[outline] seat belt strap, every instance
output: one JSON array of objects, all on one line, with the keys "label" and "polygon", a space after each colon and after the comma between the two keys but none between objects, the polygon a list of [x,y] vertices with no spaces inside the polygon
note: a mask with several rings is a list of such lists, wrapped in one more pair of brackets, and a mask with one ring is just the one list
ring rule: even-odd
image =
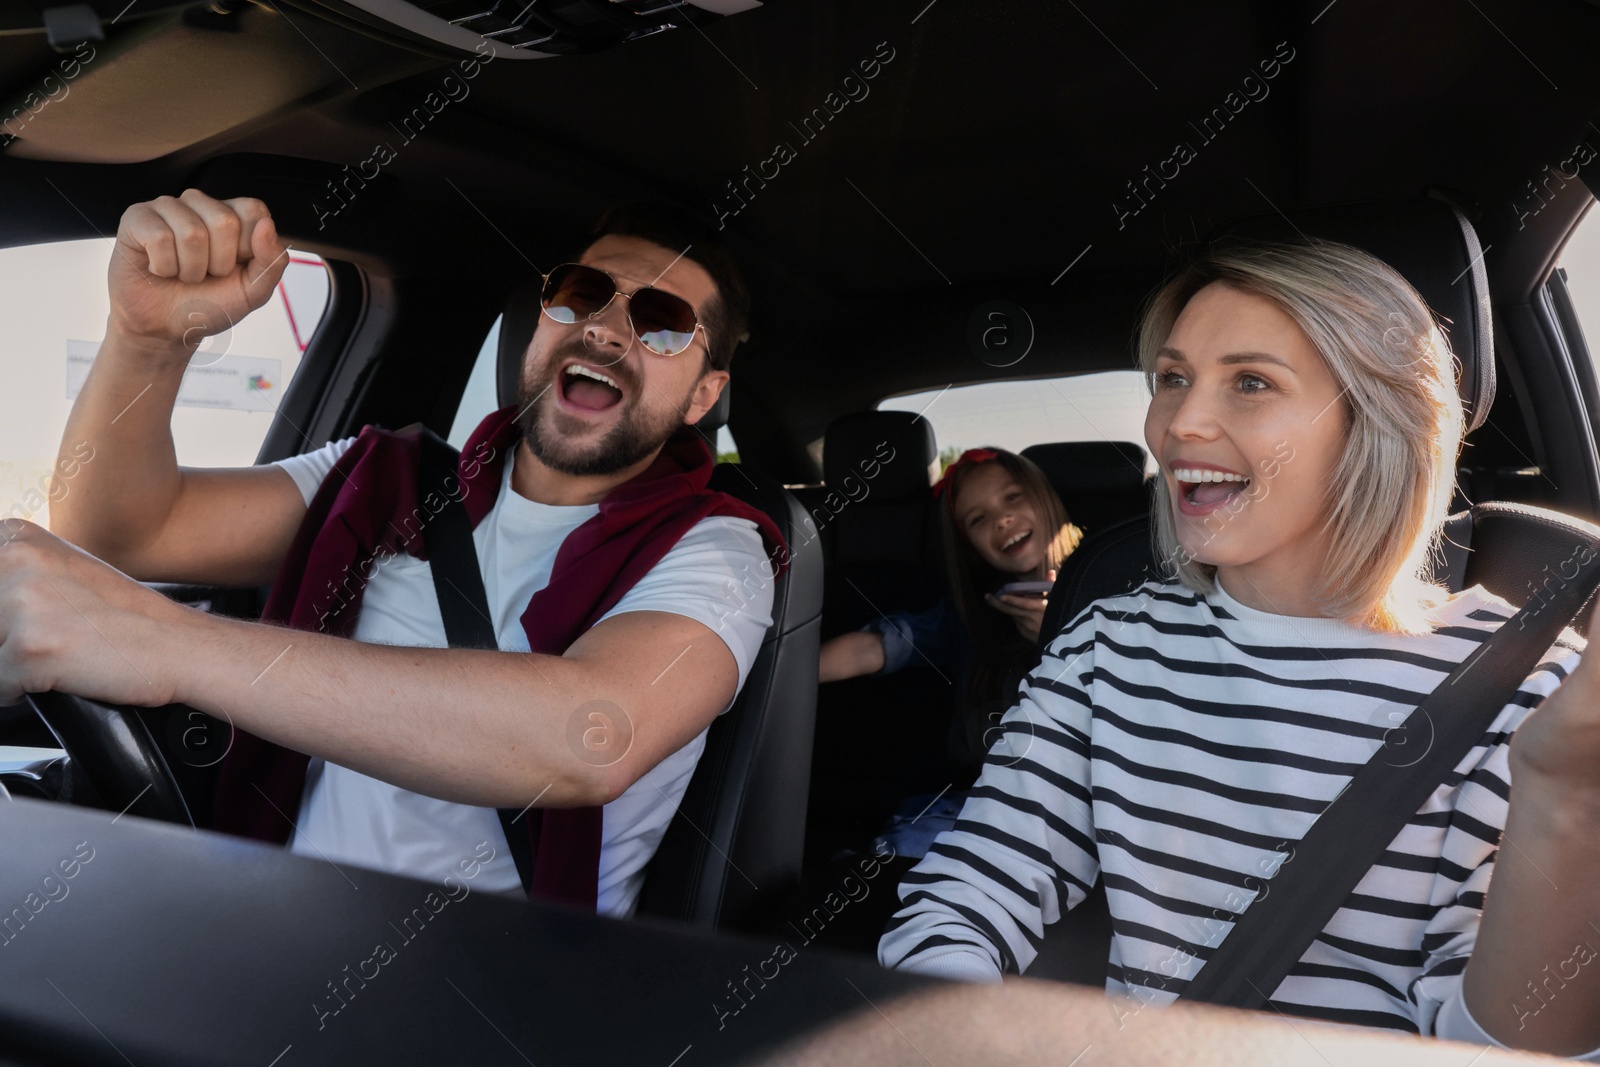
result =
[{"label": "seat belt strap", "polygon": [[1259,1011],[1410,819],[1481,738],[1558,636],[1576,617],[1600,582],[1600,553],[1592,553],[1577,575],[1550,596],[1535,597],[1459,664],[1384,741],[1341,794],[1330,803],[1181,994],[1180,998]]},{"label": "seat belt strap", "polygon": [[[428,428],[419,426],[420,458],[418,480],[419,500],[437,492],[445,505],[423,528],[424,542],[449,648],[499,649],[474,542],[471,521],[460,499],[445,488],[457,483],[458,452]],[[533,817],[507,809],[497,811],[525,893],[530,887],[534,865],[528,825],[515,825],[520,819]]]}]

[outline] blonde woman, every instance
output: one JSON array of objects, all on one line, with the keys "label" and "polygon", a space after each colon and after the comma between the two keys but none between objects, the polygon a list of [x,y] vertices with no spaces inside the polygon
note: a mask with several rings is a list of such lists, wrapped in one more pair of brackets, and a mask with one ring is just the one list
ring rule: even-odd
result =
[{"label": "blonde woman", "polygon": [[[1138,355],[1152,391],[1145,438],[1158,463],[1157,536],[1176,578],[1091,604],[1061,631],[1025,682],[958,820],[900,884],[901,906],[878,947],[884,965],[950,978],[994,982],[1032,962],[1043,927],[1080,902],[1098,877],[1105,885],[1114,926],[1106,988],[1152,1005],[1175,1000],[1278,865],[1396,723],[1514,611],[1479,586],[1453,596],[1425,580],[1424,561],[1449,501],[1463,418],[1449,351],[1418,294],[1386,264],[1349,246],[1241,244],[1211,252],[1158,290],[1141,321]],[[1478,744],[1397,837],[1269,1000],[1284,1013],[1600,1060],[1600,965],[1587,968],[1600,934],[1600,676],[1600,665],[1581,665],[1570,630],[1535,669]],[[1555,993],[1533,994],[1548,965],[1585,973]]]}]

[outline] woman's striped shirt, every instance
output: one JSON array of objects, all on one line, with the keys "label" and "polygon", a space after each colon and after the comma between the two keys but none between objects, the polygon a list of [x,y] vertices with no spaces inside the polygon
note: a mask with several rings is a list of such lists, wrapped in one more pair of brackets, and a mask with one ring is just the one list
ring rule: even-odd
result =
[{"label": "woman's striped shirt", "polygon": [[[1001,721],[980,777],[952,830],[942,834],[899,887],[902,905],[879,944],[882,964],[942,977],[991,982],[1029,967],[1045,929],[1103,879],[1113,923],[1106,989],[1160,1005],[1175,999],[1320,813],[1416,704],[1514,611],[1479,586],[1451,598],[1434,633],[1417,636],[1379,634],[1334,620],[1269,614],[1240,604],[1220,588],[1203,596],[1174,583],[1150,583],[1124,596],[1096,601],[1057,636]],[[1485,1041],[1460,1002],[1461,975],[1471,953],[1509,800],[1508,746],[1515,727],[1573,670],[1583,640],[1567,630],[1498,716],[1486,734],[1411,819],[1269,1000],[1284,1013],[1402,1031]]]}]

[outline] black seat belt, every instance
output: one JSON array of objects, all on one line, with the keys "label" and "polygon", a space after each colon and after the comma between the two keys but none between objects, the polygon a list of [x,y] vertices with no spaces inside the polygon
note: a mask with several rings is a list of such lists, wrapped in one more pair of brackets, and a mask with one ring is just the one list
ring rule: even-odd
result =
[{"label": "black seat belt", "polygon": [[[471,521],[459,497],[445,490],[446,485],[457,484],[458,452],[427,427],[416,426],[420,446],[418,500],[436,492],[445,504],[423,527],[424,542],[448,643],[450,648],[499,649],[474,543]],[[527,827],[514,825],[525,814],[498,808],[499,818],[525,892],[531,886],[533,859]]]},{"label": "black seat belt", "polygon": [[1259,1011],[1407,823],[1484,734],[1564,628],[1572,622],[1600,582],[1600,552],[1593,554],[1572,579],[1548,595],[1537,595],[1466,658],[1410,714],[1327,807],[1186,988],[1180,998]]}]

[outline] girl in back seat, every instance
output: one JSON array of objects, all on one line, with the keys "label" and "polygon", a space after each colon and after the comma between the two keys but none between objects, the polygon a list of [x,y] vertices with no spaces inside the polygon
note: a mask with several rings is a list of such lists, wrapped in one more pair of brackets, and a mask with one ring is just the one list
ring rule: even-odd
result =
[{"label": "girl in back seat", "polygon": [[[995,448],[968,449],[947,468],[934,487],[944,538],[951,595],[924,613],[901,612],[878,619],[858,632],[840,635],[822,645],[819,678],[826,682],[926,665],[956,672],[954,682],[964,696],[961,713],[951,724],[951,750],[970,766],[973,778],[1002,712],[1013,702],[1020,680],[1038,660],[1038,635],[1046,604],[1045,593],[1063,559],[1074,550],[1082,535],[1042,471],[1023,456]],[[935,835],[952,826],[970,779],[936,797],[931,794],[906,799],[882,838],[901,856],[922,856]],[[1023,582],[1038,588],[1012,591]]]}]

